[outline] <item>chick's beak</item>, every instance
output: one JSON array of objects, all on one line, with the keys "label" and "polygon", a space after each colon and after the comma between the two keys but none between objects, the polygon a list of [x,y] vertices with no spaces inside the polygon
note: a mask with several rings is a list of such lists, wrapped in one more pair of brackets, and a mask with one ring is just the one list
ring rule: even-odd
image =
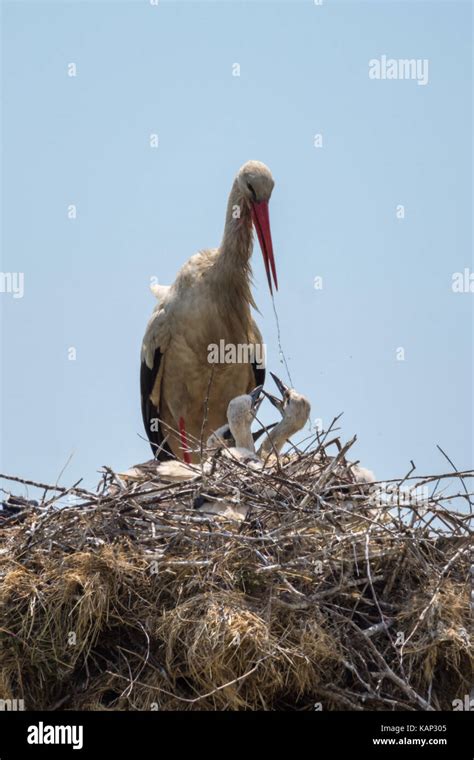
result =
[{"label": "chick's beak", "polygon": [[283,383],[281,379],[272,372],[270,372],[271,375],[278,389],[282,396],[283,397],[288,393],[290,389]]},{"label": "chick's beak", "polygon": [[263,399],[261,395],[263,389],[263,385],[259,385],[254,389],[249,394],[252,400],[252,410],[254,413],[257,412],[260,406]]},{"label": "chick's beak", "polygon": [[278,410],[281,414],[283,414],[284,404],[283,400],[277,398],[271,394],[264,390],[263,389],[263,393],[269,400]]}]

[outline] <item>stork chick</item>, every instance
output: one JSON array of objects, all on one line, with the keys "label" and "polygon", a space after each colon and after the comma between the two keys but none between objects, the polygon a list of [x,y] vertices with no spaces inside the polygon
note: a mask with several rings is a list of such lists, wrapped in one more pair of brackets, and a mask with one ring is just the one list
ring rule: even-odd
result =
[{"label": "stork chick", "polygon": [[[248,394],[244,394],[236,397],[230,401],[227,410],[228,424],[220,428],[211,435],[207,442],[207,448],[211,450],[220,449],[225,456],[247,462],[252,461],[260,465],[261,463],[255,452],[255,436],[250,430],[262,400],[261,394],[263,386],[260,385]],[[231,446],[226,445],[228,441],[233,442]]]},{"label": "stork chick", "polygon": [[[260,448],[259,455],[264,461],[273,453],[278,455],[287,439],[304,427],[310,415],[310,405],[307,399],[293,389],[289,389],[278,377],[270,372],[282,396],[281,400],[264,391],[263,392],[282,414],[283,420],[270,433]],[[375,482],[375,476],[372,471],[353,462],[350,466],[355,482],[361,485],[369,485]],[[330,457],[325,463],[318,455],[310,467],[305,466],[305,476],[319,475],[322,471],[334,458]],[[286,471],[289,475],[292,470],[292,460],[285,465]]]},{"label": "stork chick", "polygon": [[281,400],[264,391],[263,392],[272,403],[280,412],[283,418],[269,433],[267,437],[262,444],[258,452],[259,457],[264,461],[272,454],[279,454],[287,440],[293,435],[301,430],[309,419],[311,409],[310,404],[307,398],[293,389],[288,387],[274,374],[270,373],[282,396]]},{"label": "stork chick", "polygon": [[263,387],[261,384],[249,394],[244,394],[233,399],[229,403],[227,411],[228,425],[235,442],[235,446],[230,448],[225,449],[226,455],[248,462],[252,461],[261,465],[261,461],[257,456],[255,450],[255,442],[251,431],[251,427],[258,409],[262,400],[260,396]]},{"label": "stork chick", "polygon": [[[235,442],[235,446],[221,449],[225,458],[236,459],[245,464],[250,468],[260,470],[263,464],[255,452],[254,438],[251,431],[251,427],[257,410],[262,400],[261,396],[262,386],[259,386],[249,394],[244,394],[231,400],[228,406],[227,413],[229,431]],[[206,501],[207,496],[199,496],[196,500],[199,504],[198,511],[210,514],[215,514],[225,518],[240,521],[244,520],[248,511],[248,507],[231,501],[231,496],[215,501]],[[206,463],[204,471],[211,469],[212,463]]]}]

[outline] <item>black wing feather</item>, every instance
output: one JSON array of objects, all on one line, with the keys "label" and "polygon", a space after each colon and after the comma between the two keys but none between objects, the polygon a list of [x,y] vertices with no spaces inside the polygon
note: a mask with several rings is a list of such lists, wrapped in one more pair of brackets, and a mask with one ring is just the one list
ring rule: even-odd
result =
[{"label": "black wing feather", "polygon": [[158,348],[153,356],[153,366],[151,370],[143,360],[141,364],[140,375],[141,401],[142,415],[144,425],[150,444],[154,456],[157,460],[162,461],[175,458],[167,444],[163,443],[164,437],[161,428],[161,424],[156,422],[160,416],[159,411],[152,402],[150,397],[159,371],[162,355]]},{"label": "black wing feather", "polygon": [[264,386],[266,371],[264,367],[260,367],[256,362],[253,362],[252,365],[255,378],[255,387],[260,385]]}]

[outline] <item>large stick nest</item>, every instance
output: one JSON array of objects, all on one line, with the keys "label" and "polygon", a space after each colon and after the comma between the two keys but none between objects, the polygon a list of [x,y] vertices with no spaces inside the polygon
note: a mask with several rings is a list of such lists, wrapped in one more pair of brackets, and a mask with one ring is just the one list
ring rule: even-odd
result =
[{"label": "large stick nest", "polygon": [[[196,476],[193,481],[168,486],[156,480],[125,485],[107,468],[95,493],[79,488],[50,490],[47,485],[41,503],[3,513],[0,525],[0,698],[24,699],[26,709],[142,709],[239,710],[243,709],[406,710],[452,709],[452,701],[469,692],[473,658],[470,631],[469,516],[459,502],[472,506],[467,486],[472,472],[416,479],[412,476],[386,486],[356,483],[343,449],[335,439],[340,452],[331,460],[326,453],[327,443],[264,472],[255,472],[238,462],[222,461],[211,475]],[[242,522],[196,511],[197,496],[247,505],[248,517]],[[443,493],[443,483],[459,482],[459,493]]]}]

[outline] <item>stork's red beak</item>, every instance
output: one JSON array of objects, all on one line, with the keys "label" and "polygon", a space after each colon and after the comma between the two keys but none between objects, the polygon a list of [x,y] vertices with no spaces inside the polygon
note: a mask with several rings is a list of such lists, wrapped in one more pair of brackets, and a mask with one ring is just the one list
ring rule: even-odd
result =
[{"label": "stork's red beak", "polygon": [[256,230],[263,256],[270,292],[273,294],[271,275],[273,279],[276,288],[278,291],[278,283],[274,258],[269,218],[268,201],[260,201],[251,204],[252,219]]}]

